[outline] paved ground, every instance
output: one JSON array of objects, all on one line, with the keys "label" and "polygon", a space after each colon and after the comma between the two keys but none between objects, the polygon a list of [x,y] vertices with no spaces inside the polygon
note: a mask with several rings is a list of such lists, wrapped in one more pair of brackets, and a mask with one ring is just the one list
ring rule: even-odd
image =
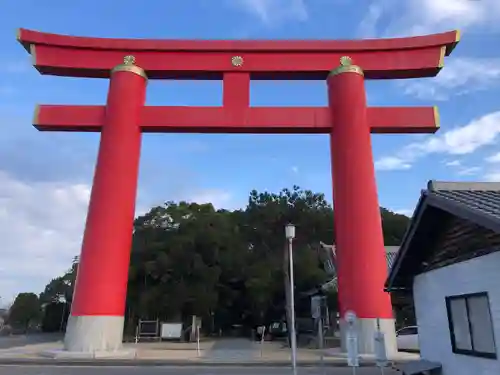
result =
[{"label": "paved ground", "polygon": [[22,335],[4,336],[0,336],[0,349],[6,349],[18,347],[28,345],[45,343],[56,342],[62,339],[63,335],[58,333],[56,334],[51,334],[43,333],[41,334]]},{"label": "paved ground", "polygon": [[260,357],[260,348],[258,343],[242,338],[232,338],[230,339],[225,339],[217,340],[211,348],[204,353],[204,358],[213,362],[233,360],[250,361]]},{"label": "paved ground", "polygon": [[[291,368],[269,368],[227,367],[124,367],[82,367],[42,366],[0,366],[0,375],[292,375]],[[318,368],[298,368],[298,375],[381,375],[380,370],[375,368],[358,368],[354,374],[351,368],[325,368],[325,370]],[[386,369],[383,375],[395,375],[399,374],[398,372]]]},{"label": "paved ground", "polygon": [[[87,365],[93,365],[101,369],[105,366],[127,366],[137,367],[149,365],[153,367],[160,366],[210,366],[220,367],[224,365],[239,366],[280,366],[285,369],[290,365],[290,350],[275,342],[265,342],[264,345],[245,339],[230,338],[226,339],[208,340],[201,343],[199,352],[195,343],[161,342],[139,343],[126,343],[124,349],[132,349],[136,352],[134,358],[122,359],[101,357],[95,360],[57,359],[61,366],[72,365],[76,368]],[[0,339],[0,364],[6,364],[52,366],[54,359],[47,357],[48,353],[56,353],[62,349],[62,343],[59,336],[39,335],[35,335],[27,337],[12,337]],[[345,355],[338,350],[330,349],[324,352],[318,350],[299,348],[297,358],[299,365],[320,366],[322,353],[327,367],[347,365]],[[399,362],[418,359],[419,355],[400,353],[390,359]],[[360,362],[365,366],[374,366],[374,356],[362,356]],[[368,370],[364,369],[359,374],[363,374]],[[32,366],[32,371],[37,368]]]}]

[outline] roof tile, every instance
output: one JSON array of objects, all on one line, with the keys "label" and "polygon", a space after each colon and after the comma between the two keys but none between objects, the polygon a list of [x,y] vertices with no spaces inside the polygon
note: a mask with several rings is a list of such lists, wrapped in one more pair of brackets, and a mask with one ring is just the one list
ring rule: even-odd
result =
[{"label": "roof tile", "polygon": [[428,185],[428,189],[430,193],[444,198],[449,199],[485,214],[498,218],[500,218],[500,183],[496,182],[443,182],[431,181]]}]

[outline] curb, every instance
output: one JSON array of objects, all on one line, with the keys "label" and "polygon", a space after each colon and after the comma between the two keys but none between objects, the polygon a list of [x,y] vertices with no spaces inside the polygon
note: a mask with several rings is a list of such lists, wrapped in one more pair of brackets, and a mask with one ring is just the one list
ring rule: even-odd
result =
[{"label": "curb", "polygon": [[[33,358],[0,358],[0,365],[37,366],[54,366],[77,367],[91,366],[110,367],[114,366],[117,367],[188,367],[254,367],[258,368],[269,367],[291,367],[290,361],[275,361],[271,362],[257,361],[247,362],[225,361],[196,361],[174,360],[118,359],[73,359],[69,360],[65,359]],[[322,367],[321,362],[317,361],[298,361],[296,366],[303,367]],[[325,361],[323,366],[333,368],[331,367],[343,368],[347,367],[347,361],[334,361],[336,362]],[[360,367],[376,367],[375,361],[360,361]],[[387,367],[393,366],[397,362],[389,362]]]}]

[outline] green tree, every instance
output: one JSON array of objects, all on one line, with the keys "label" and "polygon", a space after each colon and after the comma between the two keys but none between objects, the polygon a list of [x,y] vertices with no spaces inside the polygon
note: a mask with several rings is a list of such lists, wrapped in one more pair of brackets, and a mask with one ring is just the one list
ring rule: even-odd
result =
[{"label": "green tree", "polygon": [[52,303],[59,303],[61,302],[71,304],[73,296],[74,287],[79,259],[77,256],[73,260],[71,267],[63,276],[57,277],[51,280],[46,286],[44,290],[39,297],[41,304]]},{"label": "green tree", "polygon": [[13,304],[10,309],[9,314],[8,321],[12,326],[22,328],[27,331],[31,324],[37,322],[40,318],[40,312],[41,312],[39,299],[37,295],[33,293],[19,293],[15,299]]},{"label": "green tree", "polygon": [[261,298],[265,298],[268,306],[273,304],[274,312],[285,313],[289,325],[290,319],[290,313],[288,309],[290,297],[289,282],[289,262],[285,239],[284,228],[287,223],[293,223],[296,227],[296,237],[294,241],[295,267],[295,292],[307,290],[326,280],[326,276],[320,267],[316,252],[312,249],[314,244],[322,240],[332,241],[333,233],[333,215],[331,207],[326,200],[324,194],[320,194],[294,186],[292,189],[284,189],[278,193],[259,193],[255,190],[250,193],[249,203],[245,212],[252,245],[256,256],[254,260],[256,266],[268,279],[263,279],[259,289],[253,292]]},{"label": "green tree", "polygon": [[66,272],[64,275],[53,279],[47,284],[44,290],[40,295],[39,298],[42,310],[42,330],[45,332],[54,332],[62,330],[65,328],[70,313],[79,259],[79,257],[74,257],[71,267]]},{"label": "green tree", "polygon": [[407,227],[408,227],[410,221],[408,217],[404,215],[394,213],[391,211],[381,207],[382,224],[383,228],[384,242],[386,246],[398,246],[401,242]]},{"label": "green tree", "polygon": [[[156,319],[189,322],[192,314],[204,318],[203,328],[210,332],[229,329],[237,323],[249,328],[281,319],[285,316],[288,297],[288,258],[284,230],[285,224],[292,222],[296,227],[294,250],[295,294],[314,288],[328,280],[317,252],[320,241],[330,244],[334,241],[334,212],[323,195],[294,186],[276,193],[251,191],[246,208],[233,211],[214,209],[213,205],[170,201],[135,219],[127,298],[127,323],[130,333],[134,332],[137,319]],[[77,258],[70,270],[50,282],[39,298],[45,304],[51,303],[52,326],[57,326],[61,303],[70,304],[78,262]],[[410,219],[381,208],[381,213],[386,245],[399,245]],[[296,298],[298,311],[309,311],[307,299]],[[336,292],[329,294],[329,305],[335,310]]]},{"label": "green tree", "polygon": [[129,315],[153,319],[157,318],[179,320],[188,317],[193,314],[208,317],[218,304],[218,288],[222,270],[223,254],[234,250],[238,243],[234,236],[230,214],[226,211],[216,211],[211,204],[180,203],[168,202],[162,207],[156,207],[136,220],[130,271],[128,299]]}]

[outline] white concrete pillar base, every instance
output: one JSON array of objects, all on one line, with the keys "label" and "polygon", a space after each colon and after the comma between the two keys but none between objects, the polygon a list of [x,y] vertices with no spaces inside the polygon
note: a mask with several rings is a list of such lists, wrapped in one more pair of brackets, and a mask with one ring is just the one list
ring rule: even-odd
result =
[{"label": "white concrete pillar base", "polygon": [[74,360],[83,359],[136,359],[136,350],[132,348],[130,349],[123,349],[116,351],[108,351],[100,352],[102,351],[88,352],[74,352],[65,350],[57,349],[44,351],[40,353],[40,356],[48,358],[57,359],[70,359]]},{"label": "white concrete pillar base", "polygon": [[[356,322],[358,334],[358,346],[359,354],[375,354],[374,341],[374,335],[377,330],[377,319],[373,318],[358,318]],[[380,329],[384,334],[387,357],[391,357],[398,352],[397,347],[395,324],[395,319],[380,319]],[[340,319],[341,342],[342,352],[346,352],[346,331],[347,325],[344,319]]]},{"label": "white concrete pillar base", "polygon": [[88,353],[117,352],[122,351],[123,332],[124,320],[124,316],[69,316],[64,342],[64,347],[65,351],[76,353]]}]

